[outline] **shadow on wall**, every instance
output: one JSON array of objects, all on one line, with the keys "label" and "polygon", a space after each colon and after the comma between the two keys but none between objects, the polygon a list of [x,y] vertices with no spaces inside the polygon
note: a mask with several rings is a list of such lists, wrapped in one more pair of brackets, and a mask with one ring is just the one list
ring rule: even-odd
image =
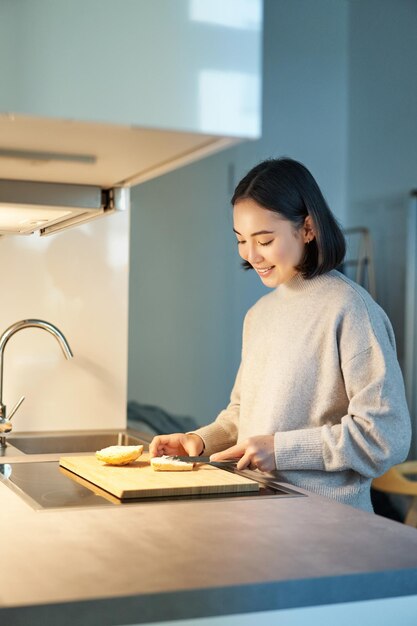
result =
[{"label": "shadow on wall", "polygon": [[186,432],[197,429],[199,425],[193,417],[174,415],[157,406],[139,403],[135,401],[128,401],[128,426],[138,430],[149,432],[155,435],[160,434],[166,434],[178,432]]}]

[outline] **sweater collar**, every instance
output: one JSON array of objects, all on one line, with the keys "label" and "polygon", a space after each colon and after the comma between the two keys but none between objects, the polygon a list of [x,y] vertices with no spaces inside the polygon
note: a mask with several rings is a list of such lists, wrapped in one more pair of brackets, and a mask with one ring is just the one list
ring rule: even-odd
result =
[{"label": "sweater collar", "polygon": [[335,269],[329,272],[309,279],[304,278],[300,273],[298,273],[287,281],[279,285],[276,289],[276,294],[281,298],[287,298],[305,294],[318,287],[328,281],[328,277],[336,274]]}]

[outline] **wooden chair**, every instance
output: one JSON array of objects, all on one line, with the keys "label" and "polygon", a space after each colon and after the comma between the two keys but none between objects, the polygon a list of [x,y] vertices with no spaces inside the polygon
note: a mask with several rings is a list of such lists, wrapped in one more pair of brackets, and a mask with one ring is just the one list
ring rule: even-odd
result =
[{"label": "wooden chair", "polygon": [[417,481],[405,477],[408,475],[417,475],[417,461],[410,461],[394,466],[383,475],[373,480],[372,484],[372,488],[382,492],[412,496],[412,498],[404,523],[417,528]]}]

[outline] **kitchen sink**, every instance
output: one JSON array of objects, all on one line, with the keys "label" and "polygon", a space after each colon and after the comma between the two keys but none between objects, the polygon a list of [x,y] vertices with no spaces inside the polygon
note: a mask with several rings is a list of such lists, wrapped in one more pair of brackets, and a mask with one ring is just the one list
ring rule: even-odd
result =
[{"label": "kitchen sink", "polygon": [[30,435],[17,435],[7,437],[7,442],[25,454],[73,453],[92,452],[111,445],[134,445],[147,444],[148,442],[144,439],[125,431],[113,431],[109,432],[89,432],[73,434],[73,433],[40,434]]}]

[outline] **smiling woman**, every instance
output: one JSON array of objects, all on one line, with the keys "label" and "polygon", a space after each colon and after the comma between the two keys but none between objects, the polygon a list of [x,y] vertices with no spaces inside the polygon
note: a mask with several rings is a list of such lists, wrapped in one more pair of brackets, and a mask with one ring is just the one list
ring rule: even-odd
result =
[{"label": "smiling woman", "polygon": [[289,158],[263,161],[248,173],[238,185],[232,198],[234,225],[239,251],[246,267],[254,268],[265,285],[273,289],[248,311],[244,323],[241,362],[228,406],[219,414],[214,422],[191,433],[155,437],[150,447],[151,455],[170,454],[211,454],[212,461],[239,457],[238,469],[250,468],[275,473],[278,479],[372,512],[370,496],[371,480],[405,458],[409,449],[411,430],[402,377],[397,359],[393,331],[386,314],[365,290],[336,270],[345,255],[344,237],[315,180],[303,165]]},{"label": "smiling woman", "polygon": [[[264,224],[265,234],[276,235],[258,243],[263,246],[276,242],[276,250],[279,260],[278,269],[284,264],[291,267],[284,274],[284,280],[279,280],[278,272],[274,276],[278,284],[299,271],[306,279],[324,273],[338,266],[343,260],[345,253],[345,243],[343,234],[328,206],[313,176],[303,165],[290,159],[267,160],[252,169],[240,182],[236,188],[232,200],[234,208],[235,233],[240,234],[236,226],[237,222],[245,224]],[[258,269],[256,265],[240,251],[241,255],[245,260],[242,266],[246,269]],[[262,230],[252,234],[252,237],[262,234]],[[238,239],[239,246],[247,243]]]},{"label": "smiling woman", "polygon": [[[236,202],[234,210],[234,220],[239,229],[233,228],[238,237],[239,254],[245,261],[244,265],[245,269],[255,269],[265,284],[270,287],[276,287],[296,274],[295,268],[303,255],[305,244],[314,238],[311,221],[305,221],[303,234],[288,220],[282,218],[271,210],[266,210],[250,198],[243,198]],[[247,235],[241,233],[248,233],[259,224],[265,228]]]}]

